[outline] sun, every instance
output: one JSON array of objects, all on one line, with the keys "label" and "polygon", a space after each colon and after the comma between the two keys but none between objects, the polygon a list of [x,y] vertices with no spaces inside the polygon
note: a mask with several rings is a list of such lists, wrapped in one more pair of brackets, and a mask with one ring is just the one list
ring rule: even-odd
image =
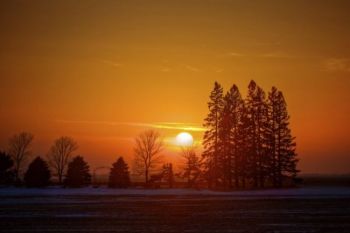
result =
[{"label": "sun", "polygon": [[191,146],[193,143],[193,138],[191,134],[186,132],[183,132],[179,133],[176,137],[176,144],[180,146]]}]

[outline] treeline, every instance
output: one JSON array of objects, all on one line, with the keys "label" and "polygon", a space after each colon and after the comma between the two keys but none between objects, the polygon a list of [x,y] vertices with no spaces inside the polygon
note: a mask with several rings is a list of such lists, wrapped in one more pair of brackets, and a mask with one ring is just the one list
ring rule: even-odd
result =
[{"label": "treeline", "polygon": [[290,181],[296,178],[298,171],[296,166],[298,161],[295,149],[296,146],[295,139],[292,135],[289,124],[289,115],[287,111],[287,105],[283,93],[273,86],[266,96],[263,89],[257,85],[254,81],[249,82],[247,98],[243,99],[237,86],[233,85],[225,95],[222,86],[216,82],[210,95],[210,99],[208,104],[209,112],[205,120],[204,125],[206,129],[203,140],[204,151],[202,155],[203,159],[203,170],[204,176],[210,188],[244,188],[248,187],[259,188],[263,188],[267,186],[282,187],[286,181]]},{"label": "treeline", "polygon": [[[233,85],[225,95],[221,84],[216,82],[210,96],[208,104],[209,113],[205,119],[204,125],[206,129],[203,140],[203,151],[200,156],[195,147],[182,147],[181,154],[183,161],[179,169],[175,174],[172,163],[165,163],[162,154],[164,147],[162,136],[156,130],[147,130],[141,133],[135,138],[133,171],[134,175],[144,178],[144,182],[137,183],[146,187],[159,187],[165,183],[167,187],[174,187],[176,177],[189,188],[232,189],[279,187],[291,184],[297,180],[297,159],[295,139],[291,134],[287,105],[282,92],[273,86],[266,96],[263,89],[253,81],[249,82],[247,98],[242,98],[237,86]],[[78,147],[76,142],[71,137],[61,137],[55,140],[45,158],[37,157],[30,164],[26,172],[23,171],[30,157],[30,147],[34,137],[29,133],[23,132],[10,138],[8,152],[0,152],[0,184],[12,184],[19,185],[24,184],[29,187],[42,187],[52,184],[51,175],[55,176],[57,184],[67,187],[78,187],[90,185],[92,178],[89,167],[82,156],[73,156]],[[131,186],[129,168],[121,156],[110,168],[108,187],[125,188]]]},{"label": "treeline", "polygon": [[[82,187],[90,185],[92,181],[92,177],[88,163],[84,160],[83,156],[72,156],[73,152],[78,148],[77,144],[72,138],[66,137],[60,137],[55,141],[45,159],[39,156],[35,157],[28,165],[26,171],[23,171],[26,164],[31,157],[30,147],[33,139],[33,135],[25,132],[12,136],[9,141],[9,152],[0,151],[0,185],[11,185],[31,187],[45,187],[54,184],[62,185],[64,187]],[[127,188],[130,184],[130,178],[129,169],[123,158],[119,157],[116,162],[112,164],[109,175],[108,186],[112,188]],[[52,182],[52,176],[56,177],[56,182]]]}]

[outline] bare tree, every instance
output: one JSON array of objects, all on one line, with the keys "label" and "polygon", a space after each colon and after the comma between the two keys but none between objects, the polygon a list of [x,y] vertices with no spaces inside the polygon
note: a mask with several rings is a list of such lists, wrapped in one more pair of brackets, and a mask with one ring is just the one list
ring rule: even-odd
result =
[{"label": "bare tree", "polygon": [[23,133],[13,135],[9,140],[9,153],[14,163],[15,182],[19,181],[23,166],[28,158],[31,154],[30,147],[34,137],[31,133],[25,132],[21,132]]},{"label": "bare tree", "polygon": [[144,173],[146,186],[149,182],[149,176],[152,171],[161,161],[161,157],[160,153],[164,147],[163,141],[158,131],[153,130],[146,130],[139,135],[135,140],[135,146],[134,150],[135,154],[134,167],[135,172],[140,175]]},{"label": "bare tree", "polygon": [[78,149],[78,145],[77,144],[73,139],[69,137],[64,136],[57,139],[56,139],[49,152],[47,157],[50,165],[55,171],[58,178],[59,184],[62,184],[63,178],[64,173],[72,156],[73,152],[77,150]]}]

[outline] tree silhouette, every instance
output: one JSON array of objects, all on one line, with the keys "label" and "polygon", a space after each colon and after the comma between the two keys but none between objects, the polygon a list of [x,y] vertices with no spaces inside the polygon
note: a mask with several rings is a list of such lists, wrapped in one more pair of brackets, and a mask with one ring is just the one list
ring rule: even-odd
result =
[{"label": "tree silhouette", "polygon": [[284,178],[295,179],[298,172],[296,166],[298,161],[295,149],[296,145],[289,126],[289,116],[287,110],[287,105],[282,93],[273,87],[266,100],[265,91],[252,80],[249,84],[247,98],[243,100],[236,85],[233,85],[223,98],[222,95],[223,91],[221,86],[216,82],[210,96],[209,107],[209,113],[205,121],[204,125],[207,129],[204,135],[203,143],[204,149],[203,156],[205,168],[205,174],[207,178],[209,188],[213,187],[218,188],[234,188],[246,187],[246,184],[262,188],[266,185],[272,185],[275,187],[282,187]]},{"label": "tree silhouette", "polygon": [[219,186],[219,176],[220,172],[219,163],[219,130],[220,114],[222,113],[223,105],[223,89],[219,83],[215,82],[214,87],[210,95],[210,100],[208,104],[209,112],[205,120],[204,127],[208,129],[204,133],[203,141],[204,151],[202,155],[204,159],[205,171],[208,182],[210,188]]},{"label": "tree silhouette", "polygon": [[171,188],[173,188],[174,182],[174,176],[173,167],[171,163],[167,163],[163,165],[163,169],[162,173],[163,175],[162,179],[163,179],[168,183],[168,187]]},{"label": "tree silhouette", "polygon": [[149,181],[150,172],[161,162],[161,157],[160,153],[163,149],[163,142],[158,132],[153,130],[148,130],[141,133],[135,140],[136,146],[135,144],[134,153],[135,151],[134,168],[135,172],[141,175],[142,173],[144,176],[146,185],[148,185]]},{"label": "tree silhouette", "polygon": [[91,175],[89,171],[89,166],[84,160],[82,156],[77,156],[72,159],[72,161],[68,164],[68,168],[65,180],[64,182],[65,186],[70,187],[80,187],[89,185],[91,182]]},{"label": "tree silhouette", "polygon": [[57,176],[59,184],[62,184],[64,174],[72,156],[74,151],[76,151],[78,147],[77,144],[72,138],[63,136],[57,139],[56,139],[49,152],[47,157],[50,165],[56,173],[55,175]]},{"label": "tree silhouette", "polygon": [[250,136],[252,141],[251,140],[252,151],[251,149],[250,161],[251,169],[253,180],[253,187],[264,187],[266,172],[267,174],[267,170],[266,166],[268,162],[265,147],[266,143],[266,135],[265,135],[267,124],[267,107],[265,93],[252,79],[248,87],[248,95],[246,101],[246,105],[251,126]]},{"label": "tree silhouette", "polygon": [[240,165],[240,157],[241,155],[239,149],[240,146],[239,129],[241,122],[242,113],[243,109],[243,101],[240,93],[237,86],[234,84],[224,98],[224,106],[220,116],[219,131],[220,159],[223,176],[223,186],[228,188],[232,188],[232,181],[234,180],[235,185],[236,189],[239,185]]},{"label": "tree silhouette", "polygon": [[127,165],[122,157],[119,157],[117,161],[114,163],[113,163],[109,176],[108,187],[113,188],[126,188],[130,186],[130,176],[128,168],[128,165]]},{"label": "tree silhouette", "polygon": [[184,161],[182,171],[177,175],[182,178],[187,180],[187,187],[191,188],[195,186],[201,174],[201,163],[200,159],[197,155],[194,147],[186,147],[181,149],[181,156],[183,157]]},{"label": "tree silhouette", "polygon": [[2,151],[0,151],[0,185],[8,185],[12,183],[13,181],[14,174],[12,170],[14,164],[11,158],[6,152]]},{"label": "tree silhouette", "polygon": [[298,171],[296,168],[296,165],[298,161],[296,158],[295,147],[296,145],[294,141],[296,139],[291,135],[291,131],[289,127],[289,117],[285,100],[283,96],[282,92],[278,91],[274,86],[271,90],[268,95],[269,117],[269,122],[268,141],[269,153],[271,158],[270,173],[271,171],[272,182],[275,187],[281,187],[283,182],[283,177],[291,177],[295,178]]},{"label": "tree silhouette", "polygon": [[51,176],[49,168],[47,162],[45,161],[40,157],[36,157],[31,163],[28,168],[27,172],[26,172],[24,177],[25,185],[28,187],[44,187],[49,185]]},{"label": "tree silhouette", "polygon": [[30,147],[34,137],[31,133],[26,132],[22,132],[11,137],[9,141],[9,154],[11,157],[14,163],[14,173],[15,183],[21,183],[20,178],[24,164],[26,163],[28,159],[31,154]]}]

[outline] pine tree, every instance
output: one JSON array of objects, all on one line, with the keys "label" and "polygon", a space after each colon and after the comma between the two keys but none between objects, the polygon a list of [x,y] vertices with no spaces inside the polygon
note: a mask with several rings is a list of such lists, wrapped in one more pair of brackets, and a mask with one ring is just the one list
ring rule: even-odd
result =
[{"label": "pine tree", "polygon": [[240,120],[237,131],[237,140],[236,138],[237,143],[239,158],[239,170],[240,184],[242,188],[245,188],[248,180],[250,179],[252,174],[250,171],[251,167],[250,162],[250,158],[252,158],[254,153],[252,143],[253,139],[253,135],[251,134],[252,130],[252,126],[250,116],[249,118],[247,107],[246,109],[245,105],[243,101],[241,112],[241,115]]},{"label": "pine tree", "polygon": [[208,102],[209,113],[205,120],[204,126],[208,129],[205,131],[203,141],[204,151],[202,155],[204,159],[205,169],[205,174],[208,181],[209,188],[215,187],[219,187],[219,176],[220,172],[219,163],[219,129],[220,115],[222,111],[223,107],[223,89],[219,83],[215,82],[213,91],[211,92],[210,99],[209,104]]},{"label": "pine tree", "polygon": [[108,187],[113,188],[126,188],[130,186],[130,177],[128,165],[127,165],[122,157],[119,157],[117,161],[115,163],[114,162],[110,171],[108,186]]},{"label": "pine tree", "polygon": [[232,180],[234,180],[235,186],[237,189],[239,186],[240,162],[239,143],[239,129],[241,122],[242,113],[243,107],[243,101],[240,93],[237,86],[234,84],[224,98],[224,106],[220,118],[219,129],[220,156],[222,165],[223,179],[224,186],[230,188],[232,187]]},{"label": "pine tree", "polygon": [[84,160],[82,156],[77,156],[68,164],[68,168],[66,176],[65,182],[64,182],[67,187],[80,187],[89,185],[91,182],[91,175],[89,171],[89,166]]},{"label": "pine tree", "polygon": [[289,126],[289,117],[285,100],[282,92],[278,91],[274,86],[269,93],[268,99],[269,115],[268,145],[268,150],[271,158],[270,162],[271,166],[270,167],[272,182],[275,187],[281,187],[283,184],[283,177],[290,177],[295,178],[297,172],[296,166],[298,161],[296,157],[297,157],[295,150],[296,145],[294,136],[293,138]]},{"label": "pine tree", "polygon": [[48,163],[45,161],[40,157],[36,157],[31,163],[28,168],[27,172],[26,172],[24,177],[25,185],[28,187],[44,187],[49,185],[50,181],[51,174],[49,168]]},{"label": "pine tree", "polygon": [[268,121],[267,120],[267,107],[265,93],[262,88],[256,85],[256,83],[252,80],[248,87],[248,95],[246,100],[246,104],[248,116],[251,125],[249,135],[251,142],[251,148],[250,161],[249,161],[251,176],[253,180],[253,187],[264,187],[266,176],[268,172],[268,159],[266,149],[266,129]]},{"label": "pine tree", "polygon": [[12,183],[13,183],[14,177],[13,166],[14,164],[11,158],[11,156],[6,153],[2,151],[0,151],[0,185],[8,185]]}]

